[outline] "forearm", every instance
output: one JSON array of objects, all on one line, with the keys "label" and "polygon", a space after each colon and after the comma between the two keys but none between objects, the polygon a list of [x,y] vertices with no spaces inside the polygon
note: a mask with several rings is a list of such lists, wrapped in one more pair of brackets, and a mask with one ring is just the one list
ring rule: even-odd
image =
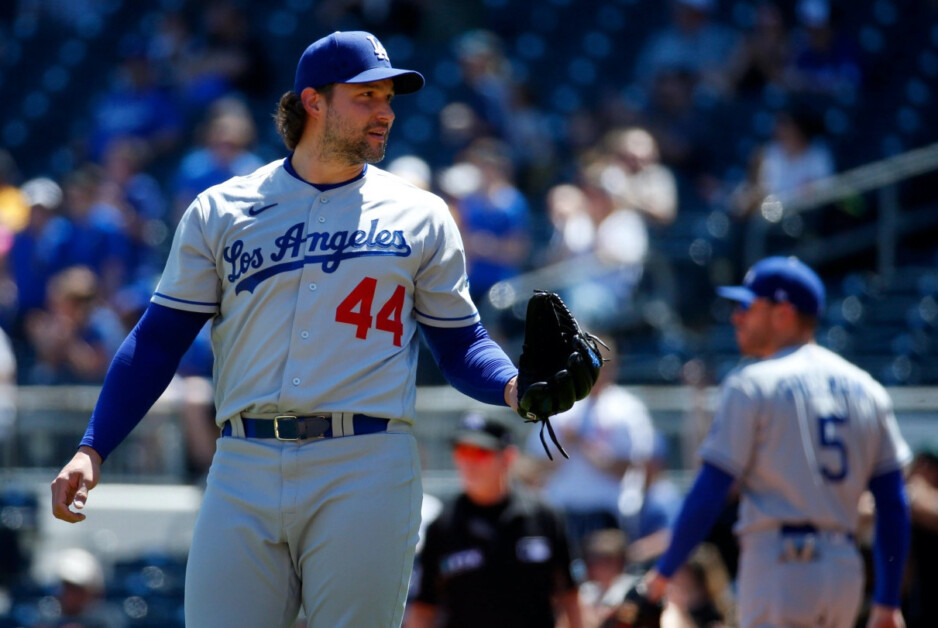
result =
[{"label": "forearm", "polygon": [[876,503],[876,523],[873,548],[873,555],[875,570],[875,582],[873,599],[876,604],[892,608],[898,608],[901,600],[901,584],[910,541],[910,513],[908,496],[905,491],[902,473],[897,470],[872,479],[869,486]]},{"label": "forearm", "polygon": [[140,421],[169,384],[184,353],[209,315],[184,312],[152,305],[124,341],[111,363],[98,400],[80,446],[92,448],[104,460],[119,445]]},{"label": "forearm", "polygon": [[733,476],[706,462],[686,498],[673,528],[669,547],[656,564],[657,572],[669,579],[685,561],[695,547],[704,540],[723,510],[725,500],[733,481]]},{"label": "forearm", "polygon": [[457,328],[440,328],[424,325],[420,326],[428,346],[444,376],[451,385],[464,394],[482,402],[494,405],[511,405],[512,391],[510,381],[517,376],[517,369],[498,344],[494,342],[480,324]]}]

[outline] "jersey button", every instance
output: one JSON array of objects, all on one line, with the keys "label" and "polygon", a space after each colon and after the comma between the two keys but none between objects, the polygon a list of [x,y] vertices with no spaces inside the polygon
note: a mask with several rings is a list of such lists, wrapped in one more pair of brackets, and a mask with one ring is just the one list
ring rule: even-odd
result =
[{"label": "jersey button", "polygon": [[328,198],[324,196],[323,196],[321,197],[320,198],[320,203],[324,204],[329,202]]},{"label": "jersey button", "polygon": [[309,289],[312,291],[316,291],[318,287],[317,284],[313,283],[309,284]]},{"label": "jersey button", "polygon": [[306,339],[308,338],[310,334],[309,333],[308,331],[302,331],[300,334],[301,338]]},{"label": "jersey button", "polygon": [[318,222],[322,223],[326,222],[326,218],[322,216],[321,215],[318,219]]},{"label": "jersey button", "polygon": [[298,386],[300,383],[300,379],[298,378],[293,378],[292,383],[294,386]]}]

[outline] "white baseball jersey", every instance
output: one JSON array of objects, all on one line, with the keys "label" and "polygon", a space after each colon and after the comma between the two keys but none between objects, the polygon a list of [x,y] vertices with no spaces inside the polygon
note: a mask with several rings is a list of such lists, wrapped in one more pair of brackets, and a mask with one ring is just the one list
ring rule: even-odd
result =
[{"label": "white baseball jersey", "polygon": [[458,230],[443,200],[371,165],[362,177],[347,184],[322,191],[290,174],[279,159],[246,176],[234,178],[199,195],[184,214],[176,231],[169,259],[152,301],[163,306],[215,315],[212,325],[215,395],[218,425],[240,412],[308,413],[322,411],[356,412],[412,422],[415,414],[416,322],[443,327],[466,326],[480,319],[469,296],[463,247]]},{"label": "white baseball jersey", "polygon": [[806,344],[742,367],[728,375],[722,387],[722,397],[710,432],[701,447],[701,458],[740,479],[742,492],[737,532],[743,534],[776,527],[781,523],[808,522],[820,528],[854,533],[857,524],[859,499],[872,477],[901,468],[911,457],[911,452],[899,432],[889,396],[883,387],[866,373],[829,350],[814,344]]}]

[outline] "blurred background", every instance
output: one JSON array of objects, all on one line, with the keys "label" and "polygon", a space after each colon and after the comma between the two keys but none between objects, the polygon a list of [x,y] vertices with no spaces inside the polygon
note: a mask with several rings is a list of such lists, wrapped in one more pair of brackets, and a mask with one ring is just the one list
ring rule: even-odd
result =
[{"label": "blurred background", "polygon": [[[281,94],[292,86],[296,61],[308,43],[334,30],[366,29],[381,38],[395,66],[420,70],[428,80],[422,92],[395,100],[396,122],[383,166],[444,197],[463,232],[474,298],[493,337],[514,357],[520,353],[523,309],[533,288],[559,291],[585,327],[614,341],[618,351],[615,380],[644,402],[661,442],[656,459],[680,487],[695,467],[694,451],[709,424],[715,386],[738,361],[728,304],[714,297],[715,285],[739,282],[751,262],[770,254],[795,254],[818,270],[827,284],[829,305],[818,340],[867,370],[891,389],[904,435],[922,456],[938,452],[938,4],[932,0],[304,0],[237,1],[10,0],[0,4],[0,419],[0,626],[62,625],[79,593],[107,600],[110,614],[94,625],[181,626],[181,586],[189,535],[214,445],[210,347],[205,332],[193,345],[165,397],[110,459],[81,527],[51,520],[47,485],[77,446],[112,355],[149,302],[179,217],[200,190],[287,154],[270,119]],[[506,412],[483,407],[447,387],[424,347],[419,368],[418,428],[428,494],[444,497],[457,487],[447,444],[458,416],[480,409],[504,418],[524,437],[528,427]]]}]

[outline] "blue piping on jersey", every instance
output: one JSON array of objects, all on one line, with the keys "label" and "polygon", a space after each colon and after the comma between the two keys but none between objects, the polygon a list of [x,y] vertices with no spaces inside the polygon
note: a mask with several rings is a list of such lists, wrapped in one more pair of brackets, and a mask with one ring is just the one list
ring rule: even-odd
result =
[{"label": "blue piping on jersey", "polygon": [[181,303],[185,303],[195,305],[200,305],[217,307],[220,304],[216,302],[204,302],[194,301],[172,297],[155,291],[154,295],[172,301]]},{"label": "blue piping on jersey", "polygon": [[478,310],[468,315],[460,317],[452,318],[436,317],[428,315],[414,308],[415,313],[420,316],[427,319],[441,321],[458,321],[471,319],[478,315]]},{"label": "blue piping on jersey", "polygon": [[369,165],[365,163],[361,173],[350,179],[339,183],[329,184],[317,184],[307,181],[296,172],[292,165],[291,160],[294,153],[292,151],[284,160],[283,165],[285,170],[292,176],[300,181],[309,185],[322,192],[341,187],[354,182],[364,177]]}]

